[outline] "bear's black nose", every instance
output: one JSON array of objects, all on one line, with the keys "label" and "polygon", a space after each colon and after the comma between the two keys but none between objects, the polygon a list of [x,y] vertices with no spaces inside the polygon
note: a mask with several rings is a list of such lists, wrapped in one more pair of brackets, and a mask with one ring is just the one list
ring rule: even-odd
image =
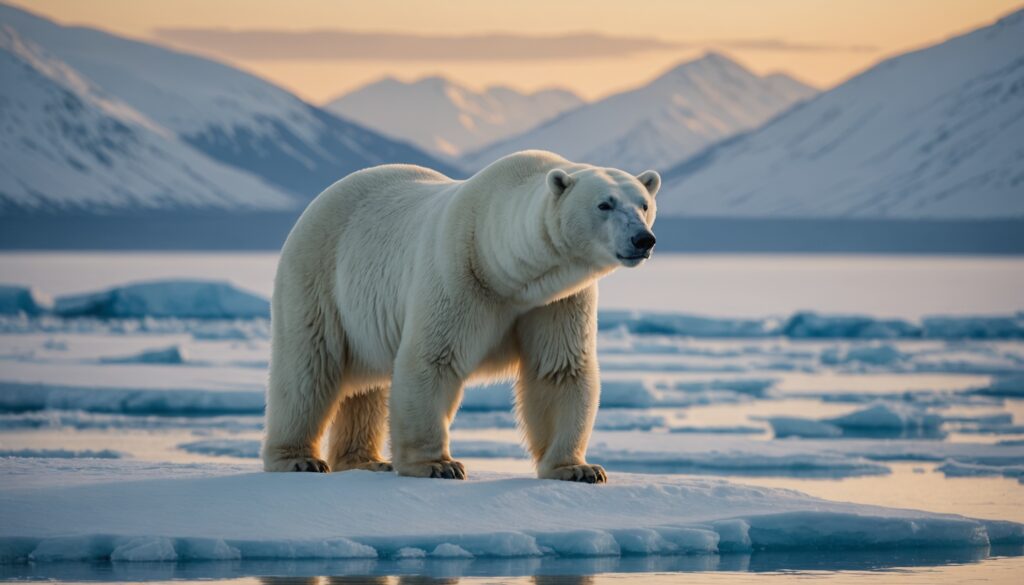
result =
[{"label": "bear's black nose", "polygon": [[646,251],[654,247],[656,240],[654,234],[648,231],[644,231],[637,234],[631,238],[631,242],[635,248]]}]

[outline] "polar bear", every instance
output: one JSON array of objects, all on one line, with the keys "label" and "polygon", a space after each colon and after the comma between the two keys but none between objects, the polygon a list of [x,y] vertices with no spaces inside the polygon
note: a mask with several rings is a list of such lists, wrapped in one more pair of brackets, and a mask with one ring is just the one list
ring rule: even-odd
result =
[{"label": "polar bear", "polygon": [[[330,186],[309,205],[288,236],[280,257],[272,303],[272,354],[262,455],[266,471],[393,470],[405,476],[464,479],[467,471],[449,452],[449,429],[467,382],[516,378],[516,413],[539,477],[595,483],[607,481],[603,468],[586,463],[585,454],[599,401],[599,376],[596,355],[597,279],[620,266],[635,267],[649,257],[654,246],[655,198],[662,180],[654,170],[635,176],[620,170],[573,163],[549,152],[525,151],[504,157],[465,181],[456,181],[429,169],[408,165],[385,165],[356,172]],[[389,426],[392,462],[385,461],[381,449]],[[326,461],[320,458],[321,438],[329,424]]]}]

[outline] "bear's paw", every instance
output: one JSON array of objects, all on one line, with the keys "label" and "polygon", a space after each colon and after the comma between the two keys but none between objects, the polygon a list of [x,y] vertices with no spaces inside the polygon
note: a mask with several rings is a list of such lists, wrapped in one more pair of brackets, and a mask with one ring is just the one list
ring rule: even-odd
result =
[{"label": "bear's paw", "polygon": [[558,467],[539,473],[540,479],[550,479],[594,484],[603,483],[607,483],[608,479],[607,474],[601,465],[583,464]]},{"label": "bear's paw", "polygon": [[331,471],[329,465],[323,460],[313,457],[294,458],[281,459],[266,462],[264,467],[266,471],[275,472],[304,472],[327,473]]},{"label": "bear's paw", "polygon": [[461,462],[452,460],[441,460],[439,461],[432,461],[403,464],[396,467],[399,474],[405,476],[429,478],[454,479],[464,480],[468,477],[464,466]]}]

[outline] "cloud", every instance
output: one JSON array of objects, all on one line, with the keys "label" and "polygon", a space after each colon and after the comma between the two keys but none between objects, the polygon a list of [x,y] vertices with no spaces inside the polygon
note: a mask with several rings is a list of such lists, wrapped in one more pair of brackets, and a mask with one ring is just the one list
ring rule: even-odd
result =
[{"label": "cloud", "polygon": [[674,43],[636,37],[614,37],[586,33],[558,36],[535,37],[510,34],[495,34],[464,36],[425,36],[397,33],[371,33],[337,30],[304,31],[250,30],[241,31],[211,28],[161,28],[154,31],[157,38],[182,46],[192,47],[244,59],[389,60],[421,61],[426,60],[484,61],[493,60],[531,60],[561,58],[582,58],[622,56],[644,51],[674,48]]},{"label": "cloud", "polygon": [[720,47],[741,50],[785,51],[804,52],[875,52],[881,49],[876,46],[863,44],[843,45],[838,45],[819,43],[805,43],[793,42],[777,39],[732,39],[734,40],[706,41],[707,46]]},{"label": "cloud", "polygon": [[794,43],[777,39],[762,39],[676,42],[640,37],[622,37],[591,33],[582,33],[554,36],[531,36],[503,33],[462,36],[432,36],[397,33],[332,30],[287,31],[281,30],[236,30],[221,28],[159,28],[152,31],[156,38],[177,46],[203,50],[240,59],[304,60],[471,61],[577,59],[624,56],[651,51],[700,48],[720,48],[740,50],[801,51],[872,51],[873,47]]}]

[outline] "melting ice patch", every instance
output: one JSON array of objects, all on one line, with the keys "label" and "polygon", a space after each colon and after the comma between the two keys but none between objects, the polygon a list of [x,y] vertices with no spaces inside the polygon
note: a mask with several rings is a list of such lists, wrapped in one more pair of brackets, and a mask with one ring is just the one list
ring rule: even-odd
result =
[{"label": "melting ice patch", "polygon": [[116,451],[107,449],[99,450],[78,450],[56,449],[2,449],[0,452],[0,458],[59,459],[118,459],[124,457],[123,453]]}]

